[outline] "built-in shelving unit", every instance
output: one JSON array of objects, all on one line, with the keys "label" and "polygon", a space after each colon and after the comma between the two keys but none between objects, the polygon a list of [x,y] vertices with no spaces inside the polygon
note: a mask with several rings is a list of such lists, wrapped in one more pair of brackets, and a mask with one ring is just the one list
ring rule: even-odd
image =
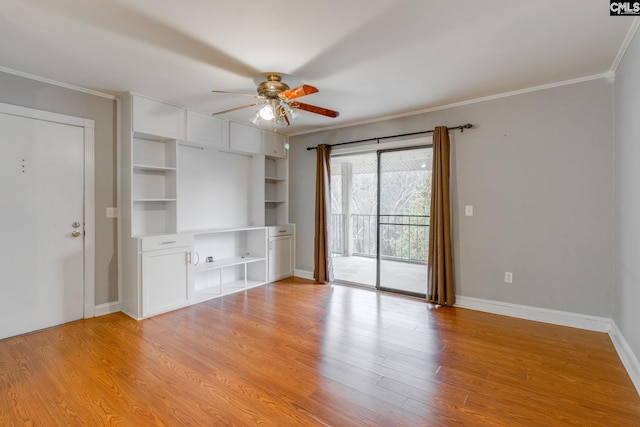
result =
[{"label": "built-in shelving unit", "polygon": [[255,228],[198,232],[194,237],[194,300],[198,302],[267,283],[267,246],[268,230],[263,227]]},{"label": "built-in shelving unit", "polygon": [[120,97],[121,124],[120,177],[121,198],[120,215],[123,291],[122,310],[133,318],[140,319],[202,301],[267,283],[269,277],[280,277],[289,274],[293,237],[286,241],[279,236],[270,236],[268,225],[279,225],[288,223],[288,166],[285,136],[160,101],[129,93]]},{"label": "built-in shelving unit", "polygon": [[288,163],[286,158],[278,158],[265,156],[265,174],[264,183],[265,189],[264,193],[265,197],[265,225],[269,226],[286,224],[288,217]]}]

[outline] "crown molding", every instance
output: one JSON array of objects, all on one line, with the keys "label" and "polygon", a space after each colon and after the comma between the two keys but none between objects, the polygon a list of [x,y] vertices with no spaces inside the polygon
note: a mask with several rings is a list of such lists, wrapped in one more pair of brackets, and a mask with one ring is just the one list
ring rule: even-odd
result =
[{"label": "crown molding", "polygon": [[0,72],[13,75],[48,84],[72,90],[79,92],[104,98],[111,100],[115,100],[117,98],[114,95],[108,94],[74,85],[61,82],[50,79],[43,77],[12,69],[0,66]]},{"label": "crown molding", "polygon": [[592,75],[574,79],[517,90],[468,100],[425,109],[417,110],[401,114],[394,115],[340,125],[295,133],[288,134],[289,137],[345,128],[368,124],[417,115],[444,110],[493,100],[515,96],[559,87],[576,84],[599,79],[605,79],[609,81],[611,78],[611,72],[607,72],[599,74]]},{"label": "crown molding", "polygon": [[615,73],[621,61],[637,31],[640,26],[640,18],[635,17],[631,26],[612,64],[611,69],[610,67],[611,72]]}]

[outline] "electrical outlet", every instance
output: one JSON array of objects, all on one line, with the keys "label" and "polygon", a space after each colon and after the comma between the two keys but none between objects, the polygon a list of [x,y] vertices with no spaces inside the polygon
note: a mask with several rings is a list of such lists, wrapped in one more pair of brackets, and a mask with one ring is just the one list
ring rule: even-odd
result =
[{"label": "electrical outlet", "polygon": [[106,208],[106,217],[109,218],[117,218],[118,216],[118,209],[115,207],[110,207]]},{"label": "electrical outlet", "polygon": [[511,272],[505,272],[504,277],[504,279],[505,283],[509,283],[509,284],[513,283],[513,273]]}]

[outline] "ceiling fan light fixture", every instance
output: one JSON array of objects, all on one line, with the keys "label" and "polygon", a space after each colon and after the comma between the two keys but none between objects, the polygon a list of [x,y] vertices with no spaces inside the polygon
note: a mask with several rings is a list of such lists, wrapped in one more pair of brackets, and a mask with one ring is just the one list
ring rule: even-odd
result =
[{"label": "ceiling fan light fixture", "polygon": [[260,114],[260,110],[256,110],[252,116],[251,116],[250,120],[254,125],[258,125],[260,121],[261,117]]},{"label": "ceiling fan light fixture", "polygon": [[288,104],[285,107],[286,114],[287,114],[291,121],[292,123],[296,119],[298,115],[295,109],[291,108]]},{"label": "ceiling fan light fixture", "polygon": [[223,93],[248,96],[261,100],[254,103],[213,113],[215,115],[228,113],[245,108],[257,106],[257,109],[249,119],[253,124],[258,125],[261,120],[273,123],[274,132],[277,131],[278,126],[288,126],[292,124],[296,118],[298,110],[302,110],[332,118],[338,117],[338,112],[324,108],[298,102],[292,100],[318,92],[318,89],[309,85],[302,85],[291,89],[286,83],[282,82],[281,76],[275,73],[271,73],[266,76],[266,80],[258,84],[257,89],[257,95],[253,95],[241,93],[216,90],[213,90],[214,93]]},{"label": "ceiling fan light fixture", "polygon": [[266,105],[259,110],[259,115],[263,120],[267,120],[269,121],[274,119],[274,113],[273,109],[270,105]]}]

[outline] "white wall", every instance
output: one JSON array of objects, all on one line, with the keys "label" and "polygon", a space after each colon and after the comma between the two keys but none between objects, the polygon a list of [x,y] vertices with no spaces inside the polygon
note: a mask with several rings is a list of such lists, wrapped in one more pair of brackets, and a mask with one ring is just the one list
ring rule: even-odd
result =
[{"label": "white wall", "polygon": [[[457,293],[465,296],[611,318],[613,301],[613,87],[603,79],[590,81],[423,114],[369,124],[291,137],[290,168],[290,221],[297,224],[296,247],[296,269],[313,271],[314,189],[315,151],[305,151],[308,146],[426,130],[438,125],[454,126],[470,122],[477,128],[463,132],[453,131],[453,227],[455,250],[454,257]],[[503,282],[505,270],[513,272],[514,284],[508,285]],[[474,205],[474,217],[464,217],[465,204]]]},{"label": "white wall", "polygon": [[613,318],[637,358],[640,358],[640,276],[640,119],[640,83],[638,77],[640,73],[640,36],[636,34],[616,72],[615,95],[615,221],[615,293]]},{"label": "white wall", "polygon": [[0,72],[0,102],[94,120],[95,124],[95,241],[96,245],[95,260],[95,305],[116,301],[118,300],[117,229],[116,219],[106,219],[106,207],[116,207],[117,194],[116,189],[116,120],[115,101],[108,99],[13,75]]}]

